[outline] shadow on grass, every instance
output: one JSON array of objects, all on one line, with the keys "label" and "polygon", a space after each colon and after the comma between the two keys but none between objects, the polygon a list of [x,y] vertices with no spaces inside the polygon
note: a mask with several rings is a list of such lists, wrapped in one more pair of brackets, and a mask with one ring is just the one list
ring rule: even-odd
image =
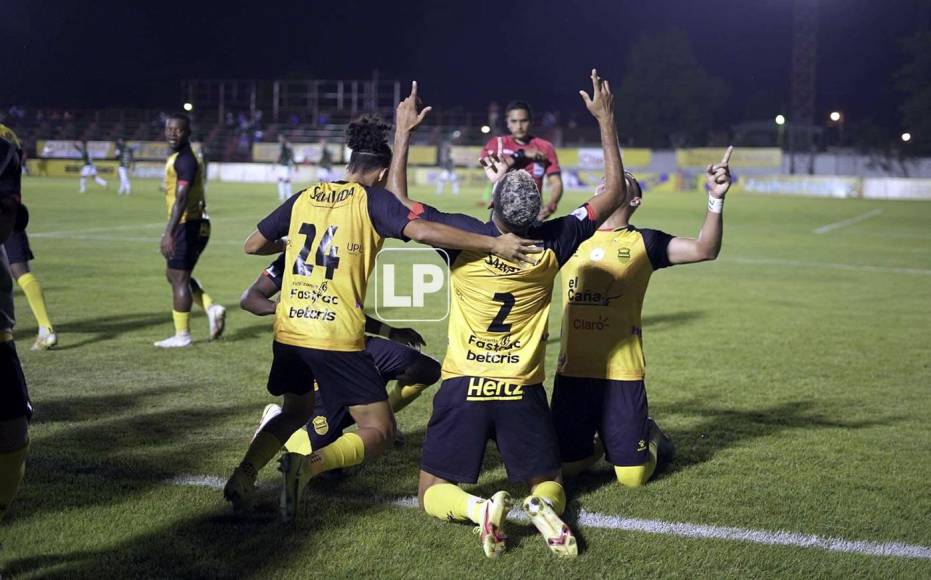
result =
[{"label": "shadow on grass", "polygon": [[[115,339],[137,330],[158,325],[165,325],[167,330],[171,328],[171,313],[167,310],[154,313],[138,313],[69,322],[55,325],[55,330],[59,337],[60,344],[54,350],[66,350]],[[37,328],[33,326],[19,329],[18,334],[29,336],[36,334]],[[76,342],[69,341],[68,337],[75,334],[88,334],[92,335]]]},{"label": "shadow on grass", "polygon": [[247,326],[238,326],[233,333],[227,332],[222,339],[223,341],[232,342],[264,337],[268,339],[269,349],[273,338],[272,327],[273,317],[266,317],[262,318],[252,317],[249,319],[258,321]]}]

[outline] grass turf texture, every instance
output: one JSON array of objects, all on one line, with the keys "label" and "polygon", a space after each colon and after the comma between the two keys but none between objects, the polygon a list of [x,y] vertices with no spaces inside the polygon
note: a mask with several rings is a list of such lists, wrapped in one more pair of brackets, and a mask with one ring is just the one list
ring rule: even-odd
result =
[{"label": "grass turf texture", "polygon": [[[391,507],[372,496],[398,497],[416,494],[419,451],[431,405],[432,389],[397,417],[408,444],[339,481],[317,481],[307,495],[297,530],[277,524],[276,491],[262,491],[255,514],[237,519],[214,489],[165,484],[178,474],[226,477],[244,451],[264,405],[273,400],[263,389],[271,356],[271,318],[258,318],[237,309],[238,296],[271,260],[243,255],[240,242],[275,204],[275,185],[211,184],[208,194],[214,234],[195,272],[210,294],[229,309],[225,339],[207,344],[207,319],[195,308],[192,349],[156,350],[151,343],[171,335],[170,295],[157,245],[166,211],[155,182],[136,182],[130,198],[97,188],[79,196],[76,181],[31,178],[23,186],[32,217],[33,270],[42,282],[61,346],[50,353],[28,352],[36,327],[23,295],[17,290],[18,344],[36,410],[26,481],[0,529],[4,573],[14,577],[293,577],[320,576],[457,577],[470,573],[509,577],[930,576],[930,561],[595,529],[577,529],[584,550],[575,562],[556,561],[533,529],[511,526],[509,551],[498,561],[486,561],[469,527],[435,520],[416,510]],[[733,195],[727,202],[724,251],[717,262],[657,272],[646,300],[644,328],[651,412],[677,443],[679,458],[669,471],[642,490],[619,489],[606,465],[567,485],[572,507],[629,517],[813,534],[859,540],[931,545],[931,392],[931,203],[823,200]],[[704,194],[648,195],[634,223],[694,236],[704,213]],[[521,498],[525,488],[507,484],[501,458],[490,448],[476,493],[488,495],[504,486]],[[418,189],[415,196],[446,209],[482,215],[476,190],[442,198]],[[433,356],[443,356],[446,323],[417,324]],[[884,212],[865,222],[817,236],[813,229],[876,209]],[[558,352],[559,312],[554,305],[547,362],[548,385]],[[838,269],[830,264],[916,269],[920,272]],[[569,194],[560,211],[570,211],[585,196]],[[277,483],[279,475],[269,466],[261,480]]]}]

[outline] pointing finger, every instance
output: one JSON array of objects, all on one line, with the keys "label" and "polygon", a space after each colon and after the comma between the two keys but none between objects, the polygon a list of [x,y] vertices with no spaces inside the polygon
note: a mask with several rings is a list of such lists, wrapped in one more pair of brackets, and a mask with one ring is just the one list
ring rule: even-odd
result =
[{"label": "pointing finger", "polygon": [[729,160],[733,151],[733,146],[729,146],[725,152],[721,162],[722,165],[727,165],[729,162]]}]

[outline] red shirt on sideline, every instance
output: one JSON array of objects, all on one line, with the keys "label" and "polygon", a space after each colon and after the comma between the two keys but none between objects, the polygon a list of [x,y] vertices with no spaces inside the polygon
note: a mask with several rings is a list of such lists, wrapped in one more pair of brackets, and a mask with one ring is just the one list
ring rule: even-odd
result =
[{"label": "red shirt on sideline", "polygon": [[528,157],[516,160],[513,169],[524,169],[531,175],[536,183],[538,189],[542,194],[543,188],[543,177],[561,173],[554,146],[548,141],[539,137],[529,136],[529,142],[522,144],[509,135],[500,137],[492,137],[483,148],[480,156],[496,155],[500,157],[512,155],[522,149],[535,149],[541,152],[545,157],[545,161],[537,161]]}]

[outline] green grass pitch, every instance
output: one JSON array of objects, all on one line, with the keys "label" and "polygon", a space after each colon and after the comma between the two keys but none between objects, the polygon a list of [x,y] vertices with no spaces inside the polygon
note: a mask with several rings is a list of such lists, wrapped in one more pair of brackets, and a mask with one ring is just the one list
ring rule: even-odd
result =
[{"label": "green grass pitch", "polygon": [[[171,483],[183,475],[225,480],[249,441],[264,405],[273,401],[264,388],[271,355],[271,321],[238,310],[238,296],[271,260],[243,255],[240,244],[276,202],[275,186],[212,183],[208,195],[214,235],[195,272],[210,294],[229,311],[225,338],[207,344],[207,319],[195,309],[192,349],[164,352],[151,345],[172,333],[169,291],[157,245],[166,212],[155,182],[138,181],[130,198],[96,188],[79,196],[76,180],[28,178],[23,195],[31,210],[32,268],[42,283],[61,346],[50,352],[28,352],[36,327],[23,295],[17,290],[18,344],[36,410],[26,480],[0,530],[3,575],[15,578],[336,577],[535,577],[562,578],[644,577],[931,577],[931,560],[593,527],[576,526],[583,550],[576,561],[557,561],[528,526],[511,525],[508,553],[488,562],[469,526],[442,522],[389,502],[416,494],[419,451],[434,392],[430,390],[397,418],[408,444],[338,480],[314,482],[302,508],[303,520],[295,530],[277,524],[277,471],[268,467],[255,513],[234,518],[216,488]],[[592,474],[568,483],[571,523],[579,508],[598,514],[667,522],[931,547],[931,203],[804,199],[734,194],[727,200],[724,248],[718,262],[662,270],[654,276],[645,306],[644,332],[651,413],[675,440],[680,455],[671,469],[641,490],[621,489],[604,463]],[[682,235],[696,235],[704,212],[704,194],[649,194],[634,223]],[[446,210],[480,214],[477,190],[439,197],[423,188],[413,195]],[[523,487],[508,485],[498,454],[490,449],[477,493],[488,494],[504,486],[520,497]],[[448,328],[444,322],[418,325],[433,356],[442,357]],[[558,349],[559,311],[554,304],[547,367],[549,385]],[[818,234],[813,230],[876,210],[883,211],[860,223]],[[566,213],[585,196],[570,193],[560,209]]]}]

